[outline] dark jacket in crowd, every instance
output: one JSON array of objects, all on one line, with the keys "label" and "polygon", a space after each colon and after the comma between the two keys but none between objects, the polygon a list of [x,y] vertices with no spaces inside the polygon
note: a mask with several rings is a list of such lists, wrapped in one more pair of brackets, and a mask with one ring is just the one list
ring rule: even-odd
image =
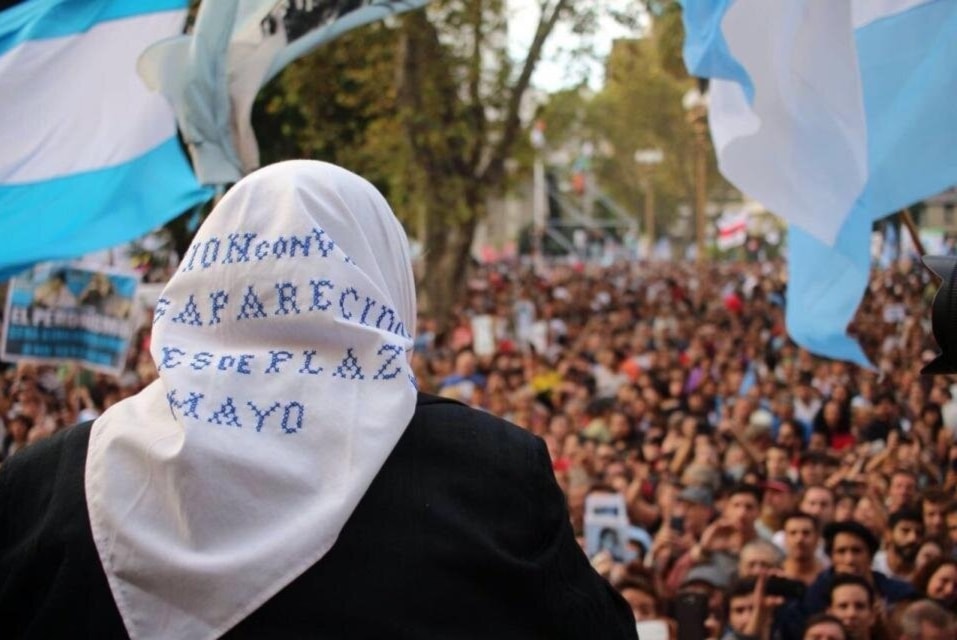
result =
[{"label": "dark jacket in crowd", "polygon": [[[898,602],[914,598],[919,595],[915,588],[909,583],[885,575],[877,571],[873,571],[874,584],[877,595],[886,605],[892,605]],[[829,606],[829,592],[835,573],[833,567],[821,572],[810,586],[805,594],[804,605],[807,614],[810,615],[824,611]]]},{"label": "dark jacket in crowd", "polygon": [[[555,481],[547,452],[541,440],[502,420],[454,402],[422,394],[414,418],[328,554],[227,634],[226,638],[569,638],[636,639],[635,623],[629,606],[592,568],[573,537],[563,495]],[[0,634],[5,638],[118,638],[126,635],[92,539],[84,492],[84,469],[91,422],[65,430],[16,454],[0,468]]]}]

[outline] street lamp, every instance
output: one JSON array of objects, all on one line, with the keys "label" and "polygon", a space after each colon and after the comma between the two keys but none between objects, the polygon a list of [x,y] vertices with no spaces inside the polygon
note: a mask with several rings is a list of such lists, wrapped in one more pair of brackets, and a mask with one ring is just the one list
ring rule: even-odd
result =
[{"label": "street lamp", "polygon": [[694,207],[696,234],[696,259],[699,264],[705,260],[705,219],[707,199],[706,193],[707,149],[706,138],[708,129],[707,118],[707,98],[696,88],[692,88],[683,97],[682,104],[687,114],[687,119],[693,129],[695,138],[694,147],[694,186],[695,190]]},{"label": "street lamp", "polygon": [[533,214],[532,237],[533,266],[537,274],[540,270],[543,257],[543,236],[545,231],[547,212],[547,186],[546,182],[543,155],[546,143],[545,134],[545,124],[543,120],[537,120],[530,134],[530,143],[535,153],[533,169]]},{"label": "street lamp", "polygon": [[640,149],[635,152],[634,157],[635,162],[644,169],[640,173],[644,197],[644,223],[648,246],[649,256],[653,255],[656,237],[654,205],[654,191],[652,177],[653,168],[663,161],[663,152],[659,149]]}]

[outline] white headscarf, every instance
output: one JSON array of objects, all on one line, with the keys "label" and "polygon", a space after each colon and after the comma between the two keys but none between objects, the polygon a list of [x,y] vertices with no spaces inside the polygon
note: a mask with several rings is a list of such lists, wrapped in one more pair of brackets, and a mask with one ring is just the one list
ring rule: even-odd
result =
[{"label": "white headscarf", "polygon": [[410,364],[415,326],[415,292],[406,235],[381,194],[367,181],[339,167],[314,161],[290,161],[266,167],[236,184],[208,217],[158,301],[150,346],[161,377],[140,393],[111,407],[93,425],[85,476],[88,507],[96,546],[127,631],[135,638],[214,638],[234,626],[326,554],[413,416],[417,394]]}]

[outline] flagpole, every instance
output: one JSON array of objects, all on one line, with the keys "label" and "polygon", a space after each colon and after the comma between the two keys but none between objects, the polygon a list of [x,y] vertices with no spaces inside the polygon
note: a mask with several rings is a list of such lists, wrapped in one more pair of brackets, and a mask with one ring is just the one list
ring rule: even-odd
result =
[{"label": "flagpole", "polygon": [[920,256],[922,257],[926,255],[926,251],[919,237],[919,234],[915,223],[909,208],[905,208],[899,212],[899,217],[901,221],[907,229],[912,241]]}]

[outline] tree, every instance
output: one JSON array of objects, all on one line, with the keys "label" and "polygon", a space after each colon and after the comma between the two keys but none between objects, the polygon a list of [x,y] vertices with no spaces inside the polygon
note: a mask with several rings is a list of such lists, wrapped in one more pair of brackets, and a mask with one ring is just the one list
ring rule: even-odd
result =
[{"label": "tree", "polygon": [[[659,3],[652,7],[654,17],[651,30],[643,38],[616,41],[607,61],[605,84],[600,92],[588,101],[575,136],[581,139],[590,139],[607,152],[594,158],[593,172],[606,191],[619,203],[632,203],[631,210],[639,212],[646,189],[653,189],[655,197],[658,229],[664,231],[680,205],[692,205],[695,191],[693,167],[696,141],[694,130],[682,105],[682,99],[686,92],[695,86],[695,80],[687,75],[680,59],[681,22],[680,7],[675,3]],[[712,199],[726,198],[730,187],[718,174],[710,139],[706,139],[707,175],[707,190]],[[651,148],[663,150],[663,162],[652,168],[638,166],[634,159],[635,150]],[[556,105],[560,121],[568,119],[560,113],[567,110],[567,98],[555,105],[550,102],[545,111],[551,131],[551,121]]]},{"label": "tree", "polygon": [[407,161],[396,114],[395,90],[393,84],[395,73],[395,50],[398,38],[397,30],[382,23],[375,23],[346,33],[328,45],[290,65],[259,94],[253,113],[253,123],[258,135],[263,165],[289,158],[316,158],[341,165],[365,177],[375,184],[399,210],[401,202],[402,168]]},{"label": "tree", "polygon": [[396,28],[380,23],[351,32],[287,68],[261,95],[253,115],[264,162],[293,157],[313,157],[339,163],[369,178],[383,191],[410,232],[424,245],[419,291],[421,307],[441,322],[446,322],[464,284],[470,249],[477,224],[487,215],[486,201],[508,188],[507,160],[525,149],[527,134],[522,106],[545,45],[561,20],[582,34],[594,29],[603,0],[540,0],[541,14],[526,54],[515,60],[507,49],[509,21],[504,0],[432,0],[427,10],[404,14]]},{"label": "tree", "polygon": [[405,138],[415,160],[413,182],[420,215],[421,238],[426,249],[423,261],[423,304],[440,323],[446,320],[466,276],[469,251],[477,225],[485,216],[488,197],[504,190],[506,179],[505,164],[520,138],[525,138],[519,110],[546,41],[561,18],[585,20],[594,14],[594,7],[573,9],[571,0],[542,0],[540,18],[525,59],[514,66],[506,52],[506,19],[502,0],[446,0],[433,3],[429,16],[422,12],[406,14],[400,40],[398,90],[399,112]]}]

